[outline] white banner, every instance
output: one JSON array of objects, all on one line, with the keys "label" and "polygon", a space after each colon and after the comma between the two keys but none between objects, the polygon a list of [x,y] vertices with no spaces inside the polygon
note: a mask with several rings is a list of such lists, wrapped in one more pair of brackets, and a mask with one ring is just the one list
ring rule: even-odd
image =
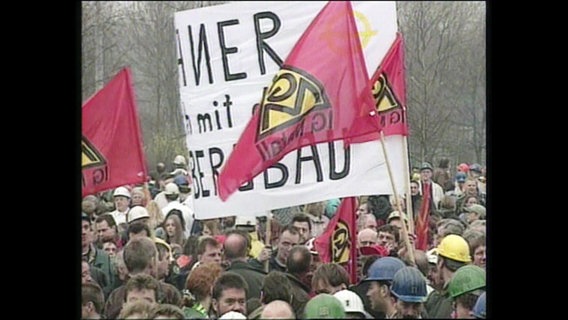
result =
[{"label": "white banner", "polygon": [[[313,148],[307,147],[289,154],[275,167],[256,177],[251,184],[232,195],[225,203],[220,200],[215,192],[217,176],[252,114],[252,107],[260,101],[263,88],[269,85],[279,67],[309,24],[327,2],[239,2],[184,11],[175,14],[176,44],[179,65],[181,101],[187,134],[187,143],[190,153],[194,186],[194,205],[197,219],[201,219],[251,213],[339,197],[372,194],[392,194],[380,142],[371,142],[352,146],[346,153],[341,142],[320,144]],[[353,5],[355,18],[361,39],[369,76],[373,74],[395,38],[397,27],[395,2],[374,2],[354,1]],[[389,137],[387,149],[394,148],[388,156],[396,176],[395,183],[399,192],[403,192],[402,142],[392,144],[393,140],[401,137]]]}]

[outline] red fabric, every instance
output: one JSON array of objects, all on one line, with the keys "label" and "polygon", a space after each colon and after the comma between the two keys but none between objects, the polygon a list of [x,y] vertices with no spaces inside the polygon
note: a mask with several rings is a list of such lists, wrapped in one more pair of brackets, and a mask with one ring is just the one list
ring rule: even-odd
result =
[{"label": "red fabric", "polygon": [[314,241],[314,246],[320,256],[322,263],[326,263],[333,262],[341,264],[346,264],[348,273],[350,274],[350,279],[352,284],[357,283],[357,260],[356,239],[357,232],[356,219],[357,201],[355,197],[349,197],[343,199],[336,213],[330,221],[325,231],[318,237]]},{"label": "red fabric", "polygon": [[82,132],[83,136],[82,151],[82,196],[128,184],[135,184],[145,182],[147,175],[146,161],[144,152],[137,108],[129,68],[124,68],[103,88],[83,104],[82,111]]},{"label": "red fabric", "polygon": [[416,232],[417,239],[415,248],[419,250],[428,250],[428,240],[429,220],[430,198],[431,188],[431,184],[424,184],[423,187],[424,187],[421,205],[415,228]]},{"label": "red fabric", "polygon": [[349,139],[368,136],[355,142],[366,142],[377,138],[368,135],[372,132],[379,132],[380,126],[377,115],[373,113],[374,104],[361,46],[350,2],[331,1],[322,10],[307,29],[292,50],[269,88],[263,94],[261,104],[256,106],[252,118],[247,125],[220,173],[218,190],[220,198],[224,201],[243,184],[250,180],[294,150],[317,143],[344,140],[348,145]]}]

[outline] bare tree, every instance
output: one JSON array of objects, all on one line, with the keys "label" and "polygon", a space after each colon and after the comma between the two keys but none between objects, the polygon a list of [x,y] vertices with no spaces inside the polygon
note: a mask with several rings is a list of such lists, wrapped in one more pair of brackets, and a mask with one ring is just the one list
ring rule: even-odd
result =
[{"label": "bare tree", "polygon": [[[465,146],[455,147],[456,133],[469,130],[469,123],[466,129],[460,129],[469,119],[462,119],[466,103],[464,95],[464,88],[469,85],[469,90],[476,90],[478,97],[485,93],[478,89],[480,85],[484,87],[486,82],[480,82],[484,77],[485,65],[478,62],[486,56],[479,56],[479,31],[475,35],[474,30],[484,27],[485,18],[480,19],[480,15],[484,16],[485,10],[472,10],[479,7],[479,3],[451,2],[397,2],[399,25],[405,39],[408,115],[410,130],[409,144],[411,157],[414,163],[426,160],[432,161],[438,157],[448,157],[450,152],[460,152]],[[468,73],[472,76],[464,81],[464,59],[471,58],[472,49],[477,53],[477,68],[469,68]],[[483,132],[481,122],[475,130]],[[485,105],[478,104],[474,107],[484,109]],[[484,140],[484,135],[480,134],[477,139]],[[468,141],[468,147],[473,145]],[[483,72],[483,77],[478,73]]]}]

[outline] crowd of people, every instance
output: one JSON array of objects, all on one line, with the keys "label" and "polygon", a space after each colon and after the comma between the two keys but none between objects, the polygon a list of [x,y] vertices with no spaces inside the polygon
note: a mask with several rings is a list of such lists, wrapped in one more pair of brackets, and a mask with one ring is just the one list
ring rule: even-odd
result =
[{"label": "crowd of people", "polygon": [[[357,281],[352,281],[345,265],[323,261],[313,241],[324,234],[342,199],[336,199],[273,210],[272,218],[240,215],[204,220],[196,220],[192,200],[192,188],[186,158],[178,154],[170,166],[160,162],[145,185],[126,186],[84,197],[82,203],[82,277],[81,315],[83,319],[247,319],[396,318],[485,318],[486,216],[485,170],[481,165],[462,163],[451,169],[446,158],[435,168],[426,161],[411,171],[410,200],[401,194],[399,202],[391,195],[358,196],[356,239],[350,241],[357,253]],[[427,237],[422,241],[417,232],[424,216]],[[266,229],[269,222],[271,232],[268,240]],[[411,204],[413,210],[407,210],[407,203]]]}]

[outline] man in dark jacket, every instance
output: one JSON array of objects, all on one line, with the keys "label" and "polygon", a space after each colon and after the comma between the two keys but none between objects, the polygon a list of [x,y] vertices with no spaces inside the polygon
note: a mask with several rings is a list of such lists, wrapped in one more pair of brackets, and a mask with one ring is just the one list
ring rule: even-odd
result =
[{"label": "man in dark jacket", "polygon": [[263,280],[266,274],[262,269],[256,268],[250,265],[247,261],[250,239],[250,237],[247,232],[243,230],[233,229],[228,232],[224,244],[224,253],[226,261],[230,264],[226,271],[230,271],[241,275],[245,280],[248,285],[247,295],[246,299],[256,298],[260,299],[260,294]]},{"label": "man in dark jacket", "polygon": [[287,271],[286,275],[290,281],[292,288],[292,292],[293,298],[291,304],[297,315],[303,315],[305,307],[310,298],[309,294],[311,290],[310,286],[307,282],[307,278],[310,268],[312,256],[308,248],[303,245],[295,245],[290,251],[287,261]]}]

